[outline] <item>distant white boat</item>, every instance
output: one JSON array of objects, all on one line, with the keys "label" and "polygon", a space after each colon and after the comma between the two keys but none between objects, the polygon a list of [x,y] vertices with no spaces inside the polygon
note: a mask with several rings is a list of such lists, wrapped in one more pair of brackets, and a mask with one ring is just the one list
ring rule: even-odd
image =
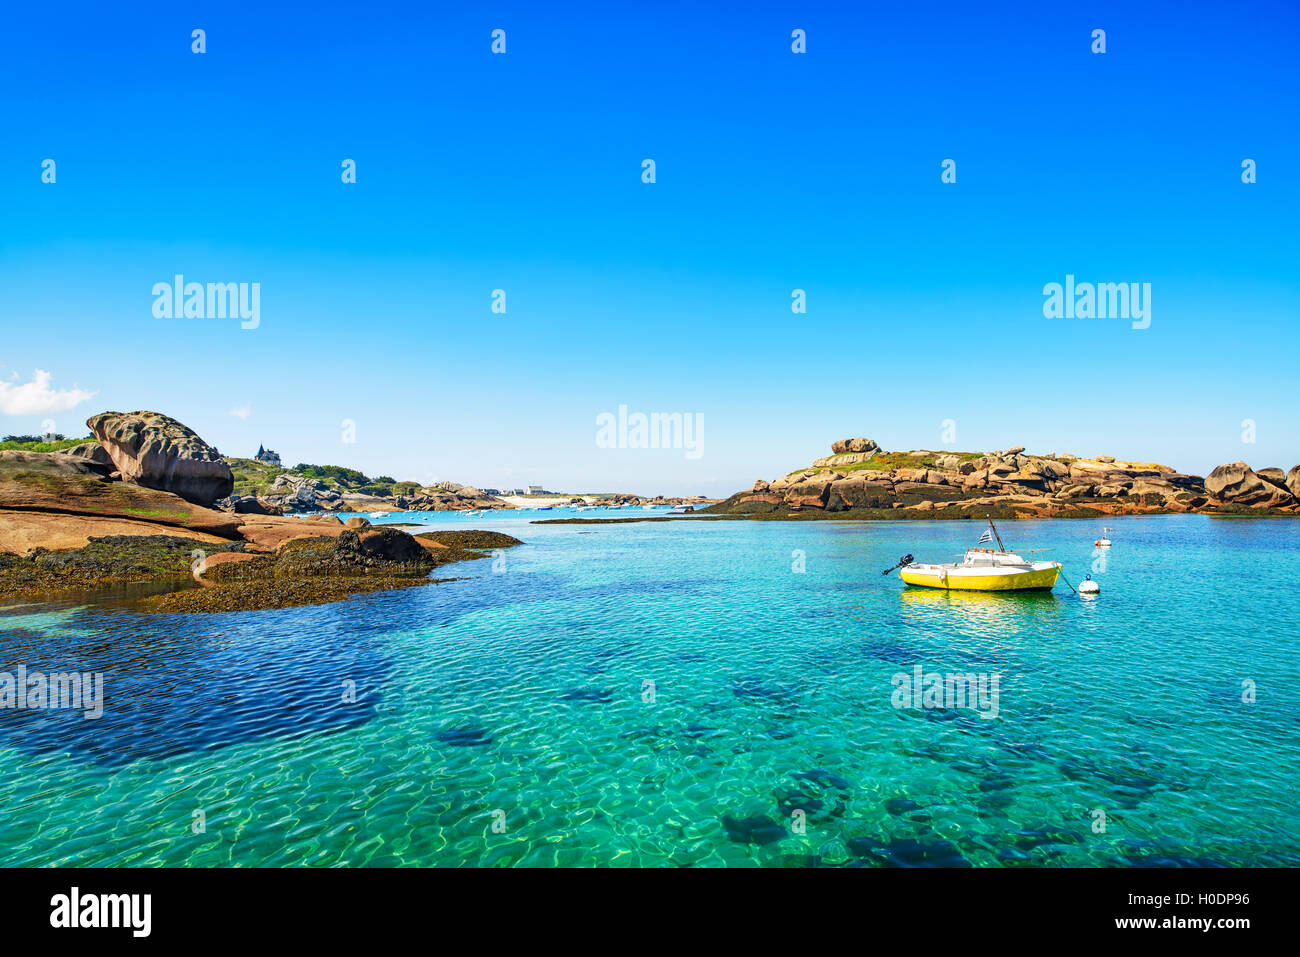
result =
[{"label": "distant white boat", "polygon": [[373,512],[368,516],[373,519],[382,519],[388,513],[382,512]]},{"label": "distant white boat", "polygon": [[1112,543],[1109,537],[1108,537],[1111,530],[1108,526],[1103,529],[1103,536],[1093,542],[1095,547],[1111,547]]}]

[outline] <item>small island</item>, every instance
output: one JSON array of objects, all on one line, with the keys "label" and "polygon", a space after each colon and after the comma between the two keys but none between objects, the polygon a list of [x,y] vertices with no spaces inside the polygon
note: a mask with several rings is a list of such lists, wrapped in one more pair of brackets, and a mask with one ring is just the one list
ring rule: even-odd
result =
[{"label": "small island", "polygon": [[700,512],[704,515],[792,519],[818,517],[878,519],[1009,518],[1090,518],[1103,516],[1187,513],[1288,516],[1300,515],[1300,466],[1254,470],[1241,461],[1219,466],[1206,477],[1184,473],[1166,465],[1118,460],[1111,455],[1033,454],[1021,446],[991,452],[915,450],[887,452],[867,437],[834,441],[831,454],[771,482],[763,480]]}]

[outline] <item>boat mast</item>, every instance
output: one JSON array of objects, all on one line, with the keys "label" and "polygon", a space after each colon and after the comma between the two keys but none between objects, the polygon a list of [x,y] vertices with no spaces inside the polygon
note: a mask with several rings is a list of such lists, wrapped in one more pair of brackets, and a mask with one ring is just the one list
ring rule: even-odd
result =
[{"label": "boat mast", "polygon": [[991,517],[988,520],[991,528],[998,542],[1000,550],[1004,553],[1006,551],[1005,547],[996,528],[993,523]]}]

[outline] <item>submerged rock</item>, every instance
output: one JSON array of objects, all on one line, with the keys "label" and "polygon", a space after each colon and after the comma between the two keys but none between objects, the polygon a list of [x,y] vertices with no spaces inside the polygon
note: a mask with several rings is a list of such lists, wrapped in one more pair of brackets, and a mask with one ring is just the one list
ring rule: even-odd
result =
[{"label": "submerged rock", "polygon": [[493,739],[486,729],[479,727],[468,727],[470,728],[449,729],[435,733],[435,738],[442,743],[463,747],[469,747],[484,746],[492,743]]},{"label": "submerged rock", "polygon": [[771,819],[758,815],[739,819],[724,815],[722,822],[728,838],[737,843],[765,845],[779,841],[787,835],[786,829]]},{"label": "submerged rock", "polygon": [[607,689],[579,688],[571,688],[562,692],[559,696],[560,700],[579,702],[598,703],[604,704],[609,703],[613,700],[613,692]]}]

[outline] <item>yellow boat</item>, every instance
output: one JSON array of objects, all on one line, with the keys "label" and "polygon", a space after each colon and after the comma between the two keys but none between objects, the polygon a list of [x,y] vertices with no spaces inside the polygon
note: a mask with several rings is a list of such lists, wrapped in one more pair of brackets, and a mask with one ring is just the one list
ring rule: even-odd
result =
[{"label": "yellow boat", "polygon": [[996,529],[990,520],[990,529],[980,538],[980,543],[997,538],[998,549],[970,548],[961,563],[924,564],[911,561],[911,556],[906,557],[899,568],[900,578],[909,585],[949,590],[992,591],[1049,590],[1054,586],[1060,573],[1061,563],[1053,561],[1028,561],[1018,554],[1006,551]]}]

